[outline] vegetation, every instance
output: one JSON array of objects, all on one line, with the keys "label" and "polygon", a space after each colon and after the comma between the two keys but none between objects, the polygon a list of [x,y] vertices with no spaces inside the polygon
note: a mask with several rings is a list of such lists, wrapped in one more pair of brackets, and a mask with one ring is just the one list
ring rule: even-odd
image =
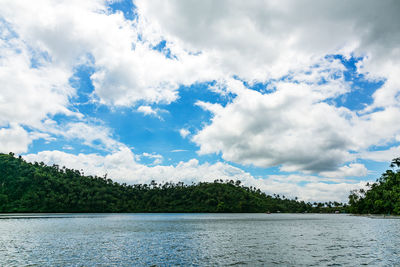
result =
[{"label": "vegetation", "polygon": [[13,153],[0,155],[0,212],[268,212],[334,212],[338,210],[343,210],[347,207],[338,202],[320,203],[310,203],[286,198],[278,195],[270,196],[253,187],[242,186],[240,181],[228,181],[216,180],[212,183],[201,182],[197,184],[187,185],[181,182],[158,184],[153,181],[149,184],[140,184],[130,185],[116,183],[106,177],[84,176],[81,172],[56,165],[47,166],[43,163],[28,163],[20,157],[15,157]]},{"label": "vegetation", "polygon": [[[400,215],[400,158],[395,158],[390,165],[391,169],[386,171],[375,183],[367,184],[367,189],[353,190],[349,196],[349,205],[350,203],[349,211],[353,213],[362,214],[387,214]],[[398,170],[393,170],[395,167]]]}]

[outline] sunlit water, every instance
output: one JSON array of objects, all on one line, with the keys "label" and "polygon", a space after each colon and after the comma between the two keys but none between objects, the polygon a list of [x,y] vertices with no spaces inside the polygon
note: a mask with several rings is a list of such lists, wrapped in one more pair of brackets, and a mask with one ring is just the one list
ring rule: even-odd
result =
[{"label": "sunlit water", "polygon": [[209,266],[224,265],[277,266],[357,266],[361,265],[382,266],[400,265],[400,219],[380,219],[332,214],[333,215],[313,214],[87,214],[31,215],[0,215],[0,266],[172,266],[176,265]]}]

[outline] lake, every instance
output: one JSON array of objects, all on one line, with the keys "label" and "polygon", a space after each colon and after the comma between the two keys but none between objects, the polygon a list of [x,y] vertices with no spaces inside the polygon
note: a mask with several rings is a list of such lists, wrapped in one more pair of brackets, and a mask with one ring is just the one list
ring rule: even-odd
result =
[{"label": "lake", "polygon": [[0,216],[0,266],[169,266],[173,265],[212,266],[240,265],[261,266],[332,266],[336,265],[347,266],[369,265],[374,266],[400,265],[400,220],[396,219],[371,218],[338,214],[9,214]]}]

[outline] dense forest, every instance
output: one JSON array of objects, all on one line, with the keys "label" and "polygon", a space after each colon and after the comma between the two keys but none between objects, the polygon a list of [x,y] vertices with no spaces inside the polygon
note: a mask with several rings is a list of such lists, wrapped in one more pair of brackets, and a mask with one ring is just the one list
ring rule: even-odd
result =
[{"label": "dense forest", "polygon": [[392,160],[390,166],[392,169],[387,170],[375,183],[367,184],[367,189],[353,190],[349,196],[349,210],[351,213],[366,214],[387,214],[400,215],[400,158],[396,158]]},{"label": "dense forest", "polygon": [[327,212],[344,211],[346,206],[336,202],[332,203],[307,203],[277,195],[272,196],[268,195],[256,188],[243,186],[240,181],[228,181],[216,180],[212,183],[202,182],[197,184],[171,183],[158,184],[153,181],[149,184],[140,184],[130,185],[117,183],[106,177],[90,176],[84,176],[81,172],[56,165],[48,166],[43,163],[29,163],[11,153],[9,154],[0,154],[0,212]]}]

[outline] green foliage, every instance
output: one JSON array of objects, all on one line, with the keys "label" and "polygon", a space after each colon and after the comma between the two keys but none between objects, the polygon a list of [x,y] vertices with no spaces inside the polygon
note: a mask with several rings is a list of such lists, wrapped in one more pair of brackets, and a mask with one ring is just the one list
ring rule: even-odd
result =
[{"label": "green foliage", "polygon": [[387,170],[375,183],[367,184],[367,190],[361,189],[352,191],[349,197],[349,210],[351,213],[364,214],[387,214],[400,215],[400,158],[396,158],[392,160],[390,167],[393,168],[397,168],[397,170]]},{"label": "green foliage", "polygon": [[130,185],[116,183],[106,177],[84,176],[81,172],[56,165],[48,166],[42,163],[27,163],[21,157],[15,158],[13,153],[7,154],[0,154],[0,212],[268,212],[333,212],[344,207],[339,203],[309,203],[285,198],[278,195],[270,196],[253,187],[242,186],[240,181],[228,181],[216,180],[212,183],[201,182],[197,184],[187,185],[181,182],[173,183],[157,184],[154,180],[149,184],[140,184]]}]

